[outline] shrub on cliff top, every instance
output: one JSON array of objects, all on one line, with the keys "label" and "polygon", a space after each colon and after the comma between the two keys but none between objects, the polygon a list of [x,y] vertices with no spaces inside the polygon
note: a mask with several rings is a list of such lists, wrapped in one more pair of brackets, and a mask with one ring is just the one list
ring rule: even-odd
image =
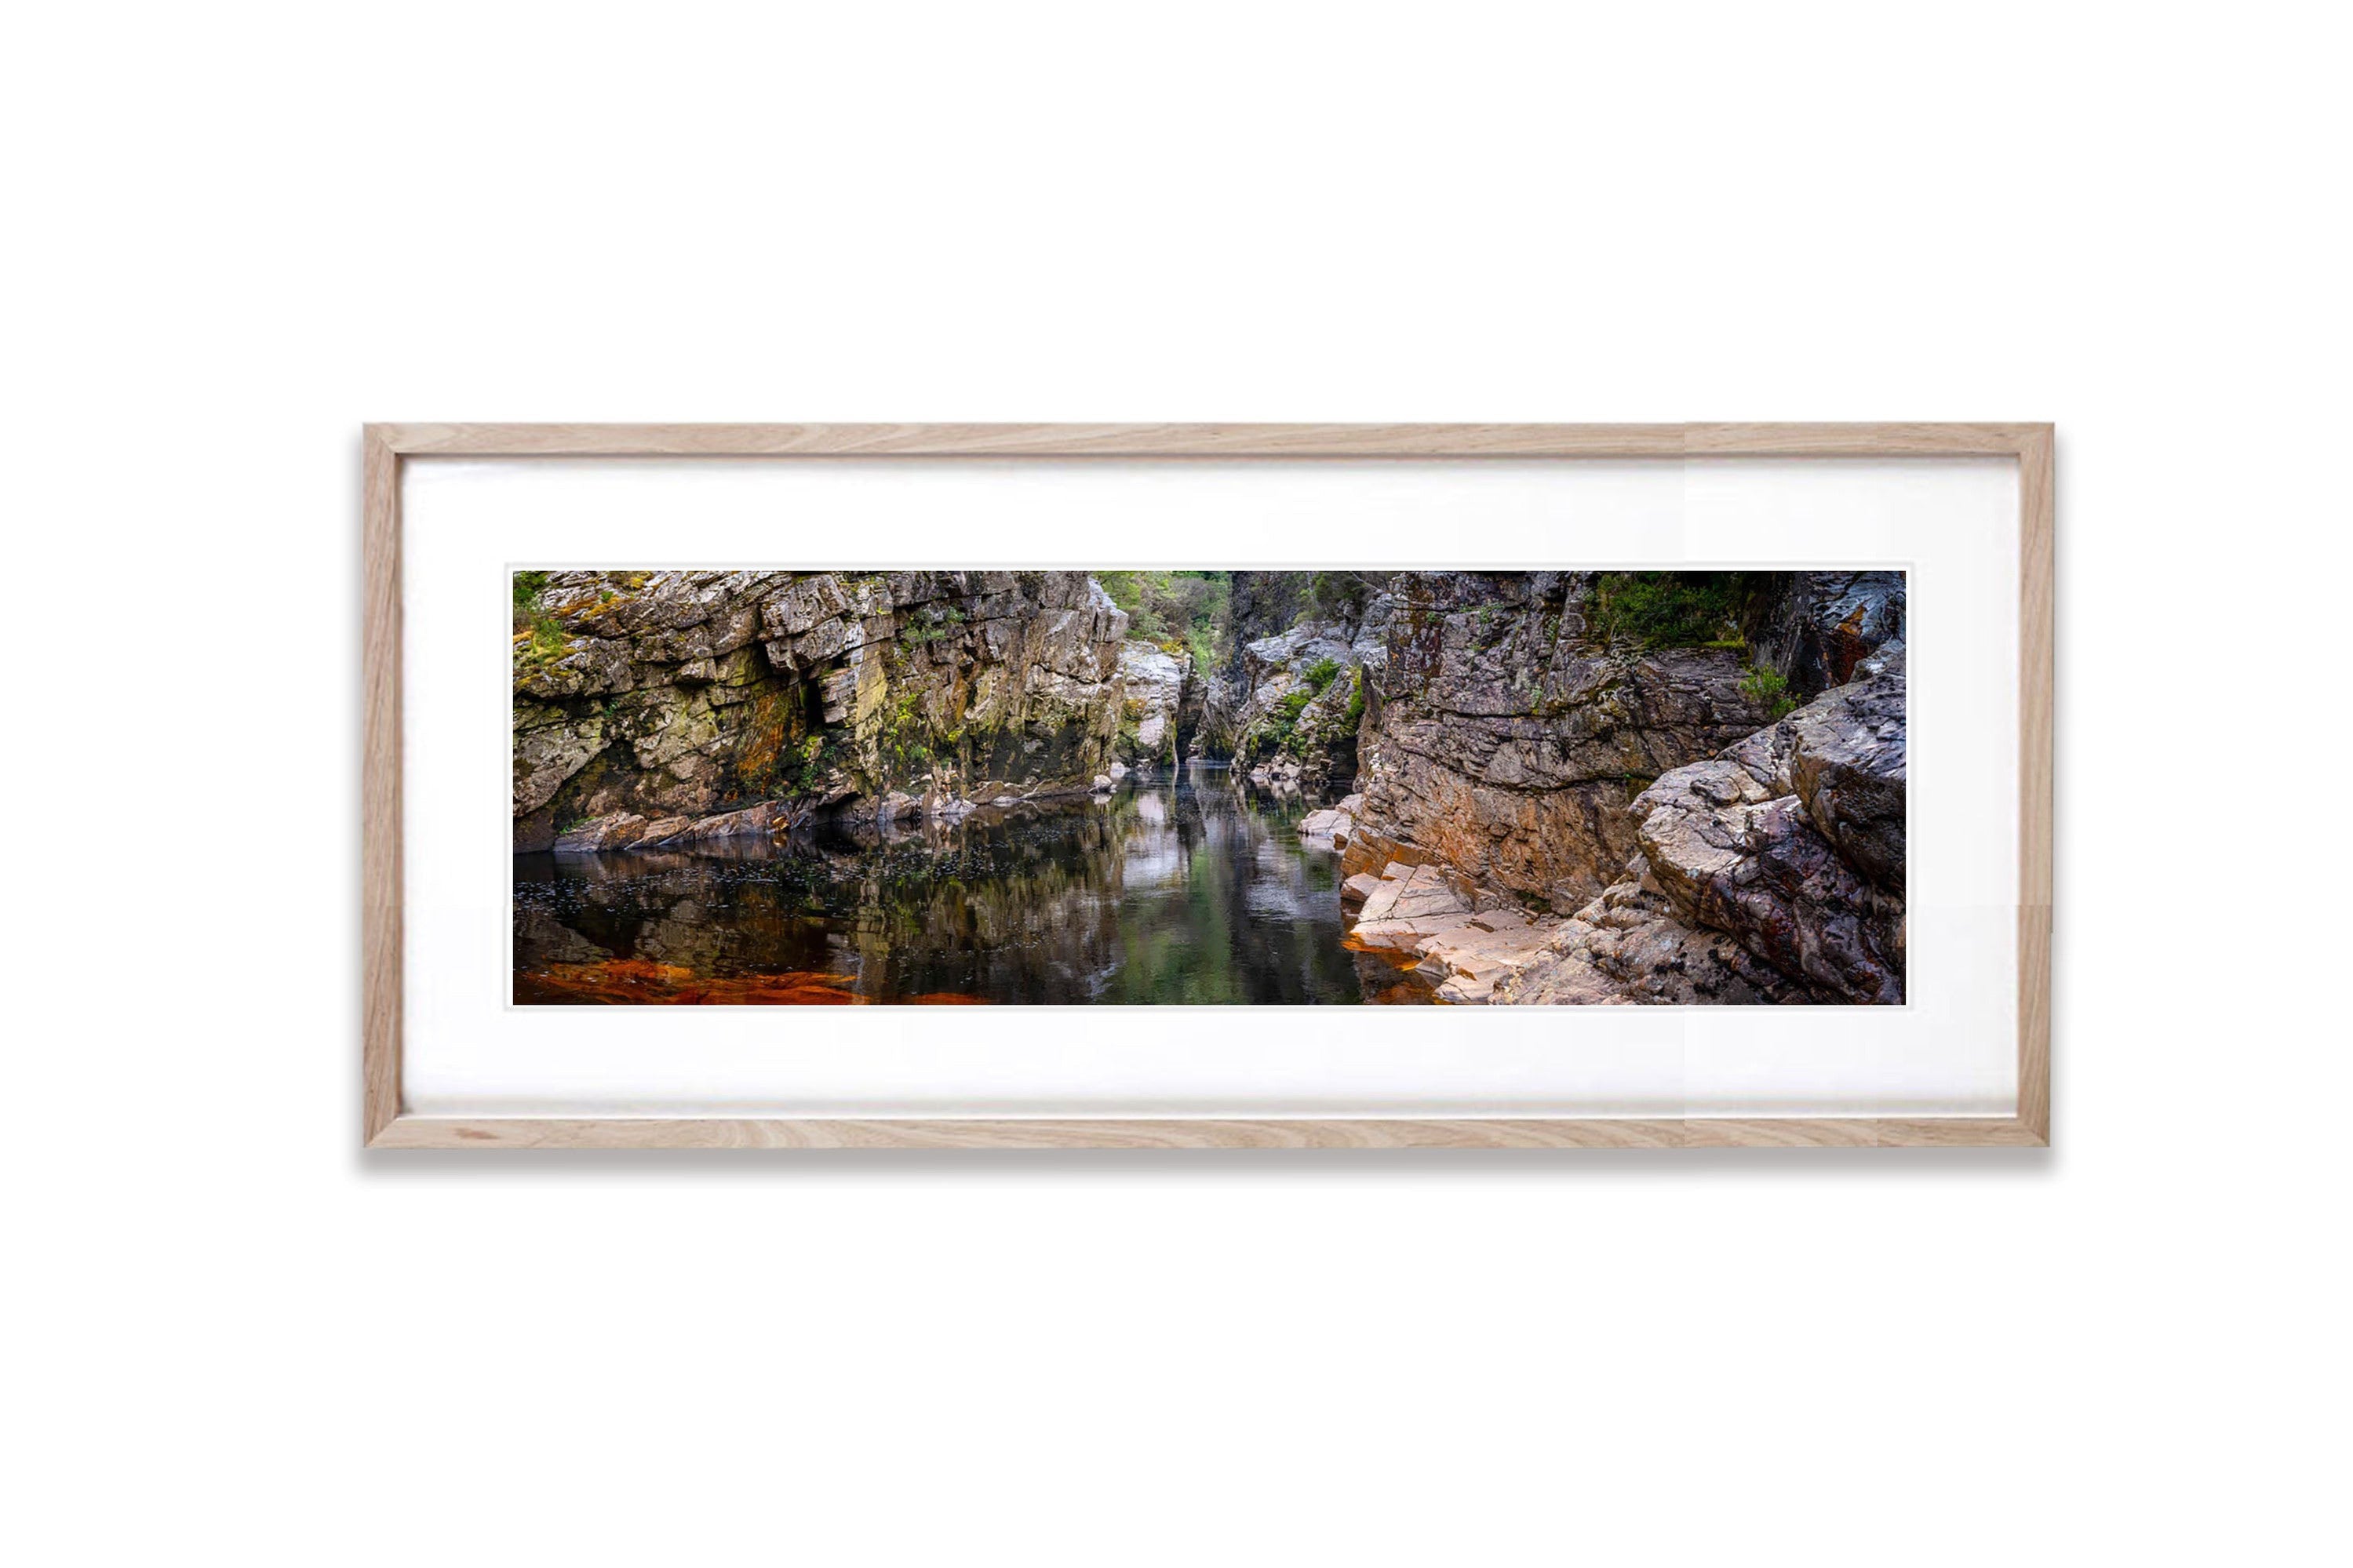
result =
[{"label": "shrub on cliff top", "polygon": [[1318,572],[1310,574],[1306,595],[1309,606],[1319,616],[1354,620],[1361,612],[1375,588],[1362,574],[1352,572]]},{"label": "shrub on cliff top", "polygon": [[1643,647],[1743,647],[1742,625],[1769,590],[1773,574],[1748,572],[1652,572],[1603,574],[1596,583],[1592,594],[1593,630],[1604,643],[1628,639]]},{"label": "shrub on cliff top", "polygon": [[569,641],[554,616],[539,605],[538,599],[553,574],[543,571],[512,573],[512,627],[524,657],[533,662],[545,664],[562,656]]},{"label": "shrub on cliff top", "polygon": [[1211,664],[1229,615],[1230,572],[1113,570],[1094,572],[1094,579],[1130,618],[1130,636],[1154,642],[1168,652],[1187,651],[1203,668]]}]

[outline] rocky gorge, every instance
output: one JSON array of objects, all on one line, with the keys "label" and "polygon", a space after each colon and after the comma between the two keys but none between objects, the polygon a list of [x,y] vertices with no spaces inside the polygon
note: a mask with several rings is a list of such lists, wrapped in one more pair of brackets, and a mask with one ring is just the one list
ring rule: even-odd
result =
[{"label": "rocky gorge", "polygon": [[[516,852],[587,858],[785,854],[813,834],[995,831],[1055,804],[1133,800],[1145,780],[1263,798],[1283,854],[1328,858],[1331,910],[1302,909],[1297,868],[1253,920],[1280,905],[1293,942],[1309,917],[1363,962],[1363,999],[1515,1003],[1890,1003],[1904,997],[1905,590],[1902,574],[890,572],[532,572],[515,576],[513,812]],[[1134,884],[1116,855],[1086,863],[1102,887]],[[1258,829],[1223,837],[1253,846],[1263,888],[1271,841]],[[1069,907],[1100,928],[1107,907],[1098,896]],[[1120,964],[1108,931],[1087,963]],[[1037,999],[1037,979],[987,999]]]},{"label": "rocky gorge", "polygon": [[1351,893],[1366,899],[1355,938],[1409,948],[1443,972],[1440,994],[1453,1001],[1617,1003],[1892,1002],[1901,1001],[1905,775],[1903,577],[1898,574],[1716,574],[1721,602],[1690,626],[1674,626],[1672,596],[1645,623],[1638,594],[1658,585],[1587,574],[1402,574],[1394,586],[1387,659],[1359,744],[1361,801],[1341,828]]},{"label": "rocky gorge", "polygon": [[1126,641],[1127,617],[1087,574],[1070,572],[602,572],[518,574],[515,593],[513,803],[515,848],[591,851],[667,847],[773,834],[833,812],[885,819],[912,812],[959,814],[984,803],[1105,787],[1134,763],[1174,762],[1176,707],[1186,667],[1160,649]]}]

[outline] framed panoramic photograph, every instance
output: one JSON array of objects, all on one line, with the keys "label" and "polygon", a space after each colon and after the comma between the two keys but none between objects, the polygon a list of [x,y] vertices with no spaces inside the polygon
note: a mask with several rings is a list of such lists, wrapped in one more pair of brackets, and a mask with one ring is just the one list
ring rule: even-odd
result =
[{"label": "framed panoramic photograph", "polygon": [[2052,843],[2052,437],[2050,426],[382,426],[364,432],[366,597],[364,1139],[373,1147],[1616,1147],[2048,1144]]}]

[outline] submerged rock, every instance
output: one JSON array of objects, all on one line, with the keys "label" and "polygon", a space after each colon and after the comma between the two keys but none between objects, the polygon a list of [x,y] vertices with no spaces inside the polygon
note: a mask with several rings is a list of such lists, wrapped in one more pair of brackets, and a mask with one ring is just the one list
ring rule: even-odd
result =
[{"label": "submerged rock", "polygon": [[647,818],[632,813],[614,813],[579,825],[556,836],[553,848],[558,854],[595,853],[617,850],[635,844],[646,838]]},{"label": "submerged rock", "polygon": [[1311,813],[1300,821],[1297,831],[1302,840],[1331,844],[1335,848],[1345,847],[1355,829],[1356,820],[1347,800],[1337,806]]},{"label": "submerged rock", "polygon": [[764,802],[748,807],[702,817],[657,841],[663,847],[686,847],[712,844],[737,838],[768,838],[787,831],[806,819],[806,814],[783,802]]}]

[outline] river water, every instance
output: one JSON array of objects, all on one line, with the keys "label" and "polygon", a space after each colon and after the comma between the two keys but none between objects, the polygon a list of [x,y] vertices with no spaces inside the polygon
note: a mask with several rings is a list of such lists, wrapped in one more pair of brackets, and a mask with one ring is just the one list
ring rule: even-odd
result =
[{"label": "river water", "polygon": [[514,890],[514,998],[518,1004],[638,1003],[1337,1003],[1429,1000],[1388,959],[1345,948],[1335,852],[1299,841],[1295,824],[1317,803],[1253,791],[1220,768],[1196,765],[1179,779],[1126,784],[1107,801],[1070,799],[983,810],[957,826],[913,821],[881,832],[822,826],[784,844],[746,846],[723,855],[517,856]]}]

